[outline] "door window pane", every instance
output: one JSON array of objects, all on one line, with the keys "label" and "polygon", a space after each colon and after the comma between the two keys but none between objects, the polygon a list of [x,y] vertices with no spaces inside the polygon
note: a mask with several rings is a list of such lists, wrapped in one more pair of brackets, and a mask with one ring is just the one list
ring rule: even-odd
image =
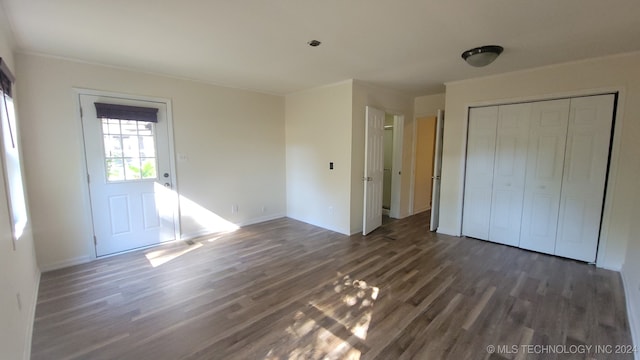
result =
[{"label": "door window pane", "polygon": [[121,157],[123,156],[122,151],[121,137],[118,135],[104,135],[105,154],[107,158]]},{"label": "door window pane", "polygon": [[138,125],[138,121],[122,120],[121,121],[122,134],[137,135]]},{"label": "door window pane", "polygon": [[144,157],[155,157],[155,140],[153,136],[139,136],[138,142],[140,149],[140,155]]},{"label": "door window pane", "polygon": [[140,173],[142,178],[144,179],[157,178],[156,169],[156,159],[154,158],[145,158],[141,159],[141,169]]},{"label": "door window pane", "polygon": [[126,180],[137,180],[141,179],[140,170],[140,160],[137,158],[125,158],[125,176]]},{"label": "door window pane", "polygon": [[125,180],[124,174],[124,170],[123,161],[121,158],[106,158],[107,170],[107,177],[108,181],[120,181]]},{"label": "door window pane", "polygon": [[157,160],[156,155],[154,123],[149,122],[109,119],[102,119],[102,125],[107,181],[111,182],[120,181],[131,181],[157,178]]},{"label": "door window pane", "polygon": [[103,122],[103,133],[106,134],[119,134],[121,133],[119,120],[114,120],[104,119]]},{"label": "door window pane", "polygon": [[135,136],[124,135],[122,137],[123,149],[123,153],[125,157],[137,157],[139,154],[138,138],[139,137]]}]

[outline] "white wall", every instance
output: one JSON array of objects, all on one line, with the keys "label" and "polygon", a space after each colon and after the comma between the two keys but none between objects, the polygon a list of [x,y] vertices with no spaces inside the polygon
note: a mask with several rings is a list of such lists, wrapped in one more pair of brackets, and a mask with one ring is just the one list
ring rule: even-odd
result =
[{"label": "white wall", "polygon": [[370,106],[395,115],[404,115],[401,188],[399,218],[405,217],[410,214],[409,206],[411,179],[411,168],[413,144],[413,119],[414,99],[406,94],[394,90],[382,88],[359,81],[353,81],[353,90],[352,142],[351,183],[351,233],[357,233],[362,231],[362,227],[364,192],[364,185],[362,178],[364,174],[365,118],[365,107]]},{"label": "white wall", "polygon": [[416,118],[428,116],[433,116],[437,115],[437,110],[445,110],[445,92],[440,94],[429,95],[417,97],[414,100],[414,113]]},{"label": "white wall", "polygon": [[[413,98],[403,93],[354,80],[333,85],[306,90],[286,97],[287,179],[287,213],[290,217],[345,234],[354,234],[362,231],[364,185],[362,179],[364,172],[365,106],[372,106],[393,115],[405,115],[402,174],[408,174],[402,177],[400,211],[400,216],[404,217],[409,213],[410,177],[413,117]],[[328,170],[328,161],[334,161],[335,171]]]},{"label": "white wall", "polygon": [[[27,188],[31,196],[34,233],[39,264],[44,269],[56,268],[91,259],[93,251],[83,160],[82,132],[74,98],[73,87],[171,99],[173,108],[175,152],[188,156],[188,161],[177,162],[177,184],[180,195],[196,203],[196,208],[182,213],[182,232],[185,237],[215,230],[211,225],[216,215],[237,224],[244,224],[285,215],[285,194],[284,101],[282,97],[220,87],[207,84],[89,64],[19,53],[17,73],[20,79],[19,95],[22,100],[19,105],[23,127]],[[239,213],[231,214],[232,204],[238,204]]]},{"label": "white wall", "polygon": [[[316,88],[286,96],[286,172],[287,216],[302,221],[345,234],[350,234],[350,209],[351,139],[352,93],[352,82],[348,81],[334,85]],[[334,162],[334,170],[329,170],[329,162]]]},{"label": "white wall", "polygon": [[[23,234],[18,240],[14,251],[12,244],[12,232],[6,195],[4,188],[4,169],[0,165],[0,311],[0,359],[29,359],[32,328],[40,273],[36,265],[31,226],[31,216]],[[0,56],[16,75],[15,64],[12,51],[13,47],[10,31],[7,26],[8,22],[0,5]],[[17,115],[18,131],[22,125],[19,111]],[[18,306],[17,294],[20,294],[21,302],[21,307]],[[14,94],[14,98],[16,105],[20,98]],[[17,84],[22,80],[18,75]]]},{"label": "white wall", "polygon": [[[466,127],[467,106],[473,104],[542,98],[569,94],[587,93],[604,89],[621,88],[614,144],[613,161],[610,177],[610,187],[607,195],[603,228],[604,237],[598,255],[598,266],[619,270],[625,259],[630,225],[638,220],[631,217],[634,202],[638,201],[635,190],[640,173],[639,161],[640,153],[640,120],[640,53],[628,54],[558,65],[495,76],[446,84],[446,118],[444,130],[442,187],[439,231],[450,234],[459,234],[461,221],[461,207]],[[637,262],[640,258],[633,258]]]}]

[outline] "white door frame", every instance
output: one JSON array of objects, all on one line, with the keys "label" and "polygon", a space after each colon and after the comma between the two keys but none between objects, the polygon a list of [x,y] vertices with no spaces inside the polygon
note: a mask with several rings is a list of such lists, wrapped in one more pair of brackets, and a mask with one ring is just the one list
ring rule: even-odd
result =
[{"label": "white door frame", "polygon": [[[76,121],[80,138],[83,139],[82,118],[80,100],[80,95],[100,96],[121,98],[130,100],[154,102],[164,104],[167,110],[166,119],[167,117],[169,151],[170,177],[176,197],[179,195],[176,170],[172,108],[171,99],[135,95],[73,87],[73,94],[74,104],[76,111]],[[88,172],[87,165],[87,159],[84,141],[81,140],[82,168],[85,186],[82,187],[82,193],[84,200],[85,214],[89,214],[88,219],[90,222],[90,232],[87,236],[87,240],[92,251],[89,259],[94,260],[98,258],[95,244],[93,236],[95,232],[94,227],[94,221],[92,213],[89,183],[87,177]],[[174,240],[180,240],[181,229],[180,220],[180,212],[179,201],[175,201],[174,217],[175,231]],[[134,249],[113,254],[101,256],[103,258],[131,251],[141,250],[141,248]],[[157,246],[161,244],[155,244],[147,247]]]},{"label": "white door frame", "polygon": [[443,138],[444,122],[444,110],[440,109],[437,111],[435,149],[434,154],[432,184],[432,202],[430,220],[430,231],[436,231],[439,225],[440,192],[441,185],[442,163]]},{"label": "white door frame", "polygon": [[[600,231],[600,238],[596,258],[596,266],[619,271],[619,268],[612,268],[604,261],[609,240],[609,228],[611,223],[612,207],[617,180],[622,142],[622,132],[624,116],[624,106],[626,99],[626,91],[624,87],[606,87],[550,94],[527,96],[516,98],[474,102],[465,104],[466,113],[463,125],[463,134],[464,139],[462,153],[466,154],[467,148],[467,137],[469,121],[469,108],[475,107],[511,104],[521,102],[528,102],[552,100],[566,98],[618,93],[614,120],[613,141],[611,145],[610,164],[609,171],[607,175],[607,187],[605,195],[605,202],[602,214],[602,221]],[[464,182],[466,174],[466,156],[460,162],[461,177],[458,182],[459,195],[458,204],[457,233],[451,235],[462,236],[462,221],[464,190]]]},{"label": "white door frame", "polygon": [[398,219],[401,217],[400,204],[401,200],[402,170],[403,142],[404,130],[404,115],[394,115],[393,146],[392,172],[391,181],[391,197],[389,215],[392,218]]}]

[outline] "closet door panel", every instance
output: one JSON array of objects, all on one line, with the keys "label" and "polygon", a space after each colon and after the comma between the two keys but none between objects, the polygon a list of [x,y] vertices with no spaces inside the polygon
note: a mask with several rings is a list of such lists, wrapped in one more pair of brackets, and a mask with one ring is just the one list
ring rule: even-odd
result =
[{"label": "closet door panel", "polygon": [[496,242],[514,246],[519,246],[525,179],[528,140],[530,125],[531,103],[499,106],[494,174],[491,208],[491,215],[489,235],[489,240]]},{"label": "closet door panel", "polygon": [[610,145],[614,100],[614,95],[603,95],[571,99],[566,150],[558,226],[558,232],[555,250],[556,255],[589,262],[595,261],[599,235],[605,184]]},{"label": "closet door panel", "polygon": [[561,189],[570,100],[565,99],[532,103],[532,107],[524,195],[522,214],[522,223],[520,237],[520,247],[527,249],[545,253],[554,254],[555,247]]},{"label": "closet door panel", "polygon": [[498,115],[498,106],[493,107],[475,108],[469,109],[469,126],[467,150],[463,212],[463,226],[462,231],[463,235],[485,240],[489,240],[489,226],[491,206],[491,196],[493,183],[494,163],[496,140],[496,130]]}]

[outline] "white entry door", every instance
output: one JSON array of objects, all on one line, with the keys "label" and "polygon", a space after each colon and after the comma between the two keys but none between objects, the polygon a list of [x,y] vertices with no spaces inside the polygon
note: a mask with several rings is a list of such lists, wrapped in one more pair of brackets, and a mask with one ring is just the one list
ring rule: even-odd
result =
[{"label": "white entry door", "polygon": [[[166,103],[141,101],[112,97],[81,94],[80,100],[94,232],[96,255],[101,256],[152,245],[175,239],[176,233],[175,229],[176,197],[172,189],[174,176],[171,165]],[[131,118],[136,116],[126,112],[140,110],[157,109],[157,122]],[[99,117],[96,110],[96,103],[113,108],[125,114],[116,114],[110,113],[109,117]]]},{"label": "white entry door", "polygon": [[365,152],[364,189],[363,236],[369,233],[382,225],[383,178],[384,172],[384,132],[385,112],[371,107],[367,106],[366,111],[365,142]]},{"label": "white entry door", "polygon": [[440,193],[441,182],[442,162],[443,137],[444,117],[444,110],[438,110],[437,117],[434,156],[433,165],[432,200],[430,222],[430,231],[436,231],[439,225],[439,215]]}]

